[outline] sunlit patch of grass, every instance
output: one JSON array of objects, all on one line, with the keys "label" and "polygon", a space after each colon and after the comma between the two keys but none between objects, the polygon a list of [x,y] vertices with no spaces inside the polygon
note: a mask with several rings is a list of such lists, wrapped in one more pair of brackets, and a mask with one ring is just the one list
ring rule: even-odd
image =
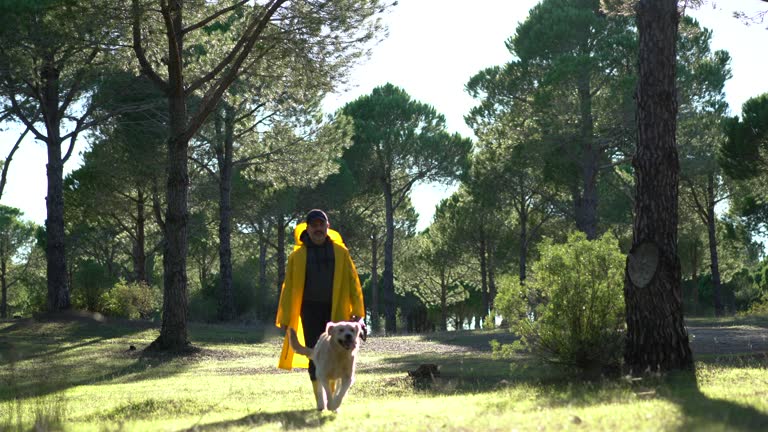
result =
[{"label": "sunlit patch of grass", "polygon": [[[186,356],[151,355],[141,352],[157,335],[157,330],[141,322],[33,322],[0,324],[0,430],[27,431],[44,424],[49,430],[84,431],[224,430],[235,431],[306,430],[405,431],[442,430],[482,431],[537,430],[759,430],[768,417],[768,406],[763,393],[768,384],[767,359],[758,355],[701,357],[694,375],[651,376],[640,379],[585,378],[562,368],[537,363],[523,356],[495,360],[485,341],[506,335],[488,332],[397,337],[362,344],[357,379],[338,414],[316,412],[306,371],[285,372],[275,368],[282,338],[274,328],[193,324],[189,335],[199,350]],[[440,373],[433,381],[417,387],[407,373],[424,363],[438,364]],[[482,346],[482,352],[464,349]]]}]

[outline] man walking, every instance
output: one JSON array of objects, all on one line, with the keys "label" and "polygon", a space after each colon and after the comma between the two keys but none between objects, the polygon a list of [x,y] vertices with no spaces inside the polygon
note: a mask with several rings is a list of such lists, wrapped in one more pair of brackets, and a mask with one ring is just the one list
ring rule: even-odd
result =
[{"label": "man walking", "polygon": [[283,369],[308,368],[313,387],[317,387],[314,364],[304,356],[296,355],[290,345],[287,331],[290,327],[297,332],[299,341],[308,347],[313,347],[329,321],[345,321],[365,316],[362,291],[357,271],[349,253],[339,233],[329,228],[330,224],[326,213],[318,209],[313,209],[307,214],[306,221],[297,226],[294,235],[296,242],[294,250],[289,257],[277,312],[276,325],[286,332],[278,367]]}]

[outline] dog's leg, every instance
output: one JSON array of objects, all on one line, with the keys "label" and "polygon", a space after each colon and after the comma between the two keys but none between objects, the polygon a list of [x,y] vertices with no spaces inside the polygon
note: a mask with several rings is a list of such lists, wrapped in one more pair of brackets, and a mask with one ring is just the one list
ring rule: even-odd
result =
[{"label": "dog's leg", "polygon": [[317,403],[318,410],[323,411],[321,410],[326,409],[332,398],[331,382],[327,379],[318,379],[319,389]]},{"label": "dog's leg", "polygon": [[325,391],[321,381],[317,380],[312,382],[313,386],[314,394],[316,401],[317,410],[320,411],[324,410],[326,407],[326,402]]},{"label": "dog's leg", "polygon": [[353,379],[350,377],[342,377],[340,385],[337,383],[336,393],[333,398],[329,400],[328,405],[328,409],[337,413],[342,401],[353,382]]}]

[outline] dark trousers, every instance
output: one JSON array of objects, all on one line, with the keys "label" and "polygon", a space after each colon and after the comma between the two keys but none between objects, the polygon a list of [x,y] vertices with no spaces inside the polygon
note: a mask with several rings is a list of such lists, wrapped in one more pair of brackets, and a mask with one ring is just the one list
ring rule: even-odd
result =
[{"label": "dark trousers", "polygon": [[[331,315],[331,304],[307,301],[302,301],[301,316],[306,346],[310,348],[314,348],[320,335],[325,332],[326,324],[330,321]],[[309,377],[312,381],[316,381],[316,369],[313,361],[309,360]]]}]

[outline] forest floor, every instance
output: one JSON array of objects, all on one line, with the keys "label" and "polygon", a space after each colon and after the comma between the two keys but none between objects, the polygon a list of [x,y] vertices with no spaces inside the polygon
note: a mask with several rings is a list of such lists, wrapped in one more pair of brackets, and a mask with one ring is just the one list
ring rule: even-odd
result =
[{"label": "forest floor", "polygon": [[[491,353],[490,342],[511,343],[516,338],[505,329],[372,337],[361,346],[357,379],[339,414],[316,412],[305,370],[283,371],[275,367],[283,340],[274,325],[190,323],[190,338],[196,350],[184,356],[150,354],[142,351],[157,335],[157,323],[101,319],[84,313],[0,321],[0,431],[263,431],[284,430],[427,431],[524,431],[597,430],[768,431],[768,344],[768,318],[694,318],[686,321],[696,364],[696,374],[649,375],[641,379],[596,377],[586,378],[557,365],[548,365],[527,357],[498,358]],[[407,374],[427,362],[438,366],[440,375],[421,383]]]}]

